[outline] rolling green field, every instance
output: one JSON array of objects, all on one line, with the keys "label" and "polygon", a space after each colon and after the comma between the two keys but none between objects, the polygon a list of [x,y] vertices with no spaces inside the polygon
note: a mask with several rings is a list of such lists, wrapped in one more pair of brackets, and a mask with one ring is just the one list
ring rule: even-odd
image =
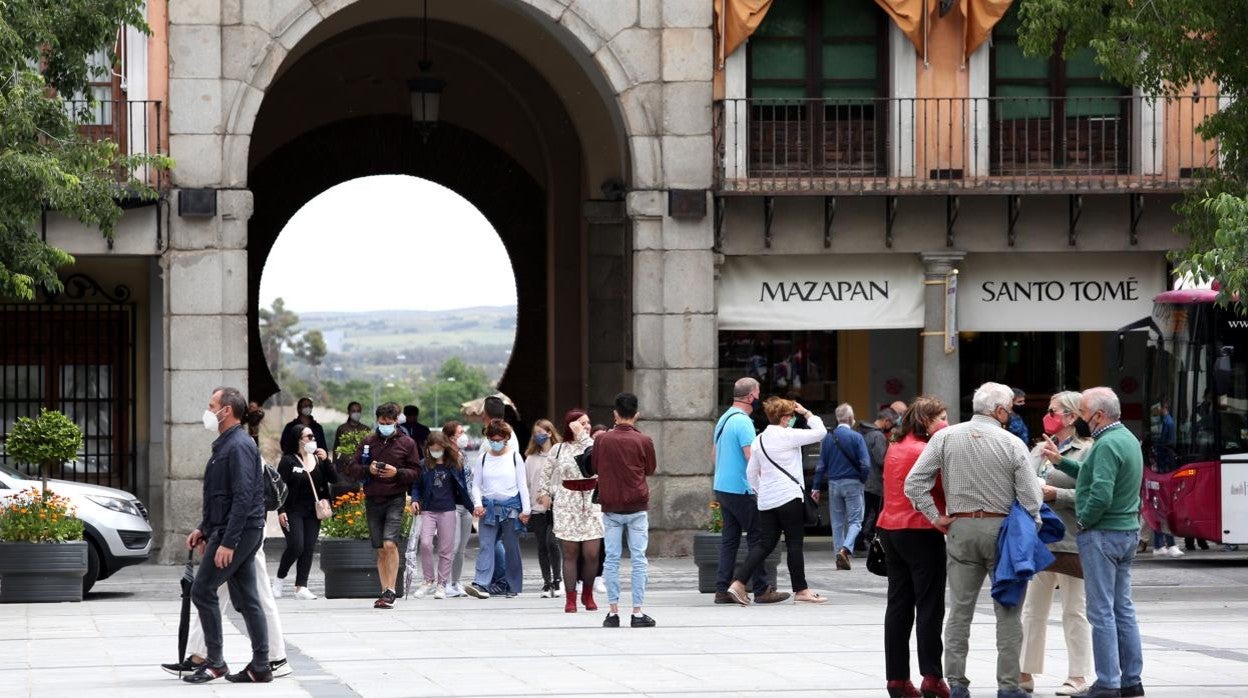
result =
[{"label": "rolling green field", "polygon": [[377,351],[401,351],[411,349],[473,345],[480,347],[498,347],[509,351],[514,342],[516,317],[516,306],[461,309],[446,311],[399,311],[352,313],[330,313],[310,312],[300,313],[300,328],[305,329],[320,329],[331,344],[341,344],[336,348],[342,353]]}]

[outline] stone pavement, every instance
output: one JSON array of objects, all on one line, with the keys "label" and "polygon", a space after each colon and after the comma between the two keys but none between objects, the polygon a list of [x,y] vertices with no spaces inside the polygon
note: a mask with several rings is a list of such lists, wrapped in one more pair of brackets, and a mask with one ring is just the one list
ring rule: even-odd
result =
[{"label": "stone pavement", "polygon": [[[831,600],[826,606],[714,606],[709,595],[696,594],[694,566],[689,558],[653,560],[646,610],[659,622],[655,629],[600,628],[604,612],[564,614],[561,599],[541,599],[532,590],[514,599],[400,600],[393,611],[372,610],[370,600],[279,600],[294,676],[261,687],[218,683],[188,687],[159,670],[157,664],[175,660],[180,567],[149,565],[129,569],[99,584],[86,603],[0,606],[0,696],[126,696],[210,695],[319,696],[738,695],[883,696],[882,623],[885,583],[858,565],[850,572],[835,572],[827,543],[808,544],[808,576]],[[1166,698],[1248,696],[1248,593],[1248,554],[1193,553],[1181,561],[1142,559],[1137,567],[1135,596],[1144,637],[1147,696]],[[995,656],[991,609],[985,594],[972,631],[969,667],[974,696],[993,696]],[[1065,657],[1057,608],[1048,635],[1048,675],[1039,677],[1036,696],[1049,695],[1064,677]],[[231,611],[226,628],[226,658],[238,669],[249,653],[240,618]],[[311,587],[319,593],[320,573],[314,569]],[[525,560],[530,584],[537,561]]]}]

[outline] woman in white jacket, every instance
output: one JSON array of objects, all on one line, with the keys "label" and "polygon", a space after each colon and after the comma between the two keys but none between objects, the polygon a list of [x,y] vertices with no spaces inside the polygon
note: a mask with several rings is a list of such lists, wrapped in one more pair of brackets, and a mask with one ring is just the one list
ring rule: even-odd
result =
[{"label": "woman in white jacket", "polygon": [[[786,541],[788,569],[796,602],[823,603],[827,600],[808,587],[804,573],[803,541],[805,521],[803,500],[808,494],[802,484],[804,476],[801,447],[821,442],[827,431],[819,417],[794,401],[770,396],[762,406],[770,424],[752,443],[746,474],[749,484],[756,494],[762,529],[762,544],[751,549],[746,559],[737,569],[727,592],[741,605],[749,605],[744,580],[751,579],[755,570],[776,547],[783,532]],[[805,417],[809,429],[793,429],[797,414]]]}]

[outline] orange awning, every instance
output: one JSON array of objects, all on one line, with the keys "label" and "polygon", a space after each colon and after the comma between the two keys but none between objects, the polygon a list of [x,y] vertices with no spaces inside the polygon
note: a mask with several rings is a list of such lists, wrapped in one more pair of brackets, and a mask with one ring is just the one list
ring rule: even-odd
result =
[{"label": "orange awning", "polygon": [[715,0],[714,5],[716,16],[715,26],[718,42],[716,60],[716,69],[722,69],[726,58],[745,42],[761,23],[774,0]]}]

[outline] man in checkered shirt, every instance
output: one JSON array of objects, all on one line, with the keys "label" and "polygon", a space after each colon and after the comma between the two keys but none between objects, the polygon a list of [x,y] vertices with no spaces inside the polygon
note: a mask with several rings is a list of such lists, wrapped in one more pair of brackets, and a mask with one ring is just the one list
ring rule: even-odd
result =
[{"label": "man in checkered shirt", "polygon": [[[985,578],[995,568],[998,532],[1016,498],[1037,521],[1043,495],[1024,443],[1004,428],[1010,418],[1014,395],[1010,387],[989,381],[978,388],[973,397],[974,415],[970,421],[943,429],[934,434],[906,479],[904,491],[915,507],[947,535],[947,583],[949,609],[945,626],[945,673],[951,688],[951,698],[969,697],[969,680],[965,673],[971,620]],[[1021,604],[1009,609],[994,602],[997,625],[997,662],[998,698],[1026,698],[1018,683],[1022,637]],[[946,498],[947,514],[940,513],[931,494],[939,475]]]}]

